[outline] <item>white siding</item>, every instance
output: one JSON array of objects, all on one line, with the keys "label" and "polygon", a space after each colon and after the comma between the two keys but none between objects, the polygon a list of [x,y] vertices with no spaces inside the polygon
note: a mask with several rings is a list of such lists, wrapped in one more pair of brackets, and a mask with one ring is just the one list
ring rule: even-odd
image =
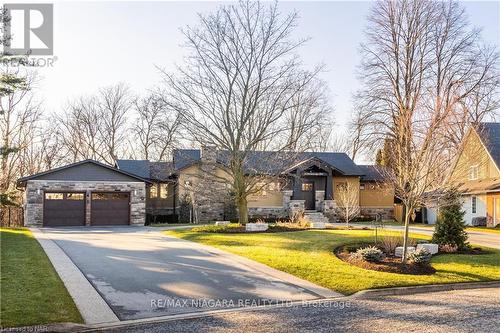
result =
[{"label": "white siding", "polygon": [[467,225],[472,225],[472,219],[475,217],[486,217],[487,212],[486,203],[486,195],[476,195],[476,213],[472,213],[472,195],[468,195],[463,197],[463,201],[462,208],[465,212],[464,219]]}]

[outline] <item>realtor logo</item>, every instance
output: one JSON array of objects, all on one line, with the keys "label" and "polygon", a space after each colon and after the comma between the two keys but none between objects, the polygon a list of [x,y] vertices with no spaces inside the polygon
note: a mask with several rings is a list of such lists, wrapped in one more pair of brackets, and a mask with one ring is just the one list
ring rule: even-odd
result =
[{"label": "realtor logo", "polygon": [[4,47],[5,54],[20,55],[40,55],[45,56],[53,54],[53,4],[4,4],[7,16],[11,19],[5,25],[5,35],[10,36],[10,40]]}]

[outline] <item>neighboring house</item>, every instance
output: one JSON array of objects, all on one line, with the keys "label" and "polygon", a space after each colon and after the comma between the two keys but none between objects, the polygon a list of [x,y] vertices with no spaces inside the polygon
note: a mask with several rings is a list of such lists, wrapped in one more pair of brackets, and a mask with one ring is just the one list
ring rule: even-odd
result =
[{"label": "neighboring house", "polygon": [[[207,147],[200,149],[180,149],[174,151],[172,162],[152,162],[145,160],[117,160],[114,168],[91,160],[87,160],[19,179],[18,188],[26,190],[25,225],[61,226],[66,225],[144,224],[146,213],[155,216],[174,216],[179,214],[182,201],[188,199],[192,204],[191,217],[199,221],[222,220],[226,219],[230,188],[229,177],[225,170],[229,160],[227,152]],[[254,217],[287,217],[297,211],[318,212],[335,221],[337,214],[337,203],[335,199],[347,183],[359,190],[357,203],[362,216],[371,216],[381,213],[384,219],[392,219],[394,215],[394,189],[383,182],[383,178],[374,166],[357,166],[345,153],[311,152],[294,154],[292,160],[287,160],[287,154],[272,152],[253,152],[248,155],[245,167],[251,175],[262,183],[260,190],[248,198],[249,216]]]},{"label": "neighboring house", "polygon": [[[464,139],[460,153],[457,157],[449,176],[449,182],[457,187],[462,194],[463,202],[464,218],[467,225],[473,225],[473,218],[486,218],[487,226],[497,226],[500,222],[500,123],[481,123],[474,128],[470,128]],[[427,219],[430,224],[435,223],[437,216],[436,209],[428,209]]]},{"label": "neighboring house", "polygon": [[146,184],[151,183],[141,177],[92,160],[85,160],[58,168],[21,178],[17,182],[17,187],[24,192],[24,223],[28,226],[91,226],[114,225],[145,225]]}]

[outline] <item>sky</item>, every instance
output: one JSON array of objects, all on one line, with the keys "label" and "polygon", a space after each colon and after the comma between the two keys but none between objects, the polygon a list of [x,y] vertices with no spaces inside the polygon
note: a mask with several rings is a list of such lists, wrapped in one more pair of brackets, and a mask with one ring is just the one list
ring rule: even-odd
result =
[{"label": "sky", "polygon": [[[184,52],[181,46],[184,40],[180,28],[189,25],[196,25],[198,20],[197,13],[209,13],[225,2],[170,1],[166,2],[114,2],[54,2],[54,54],[57,58],[52,68],[42,68],[40,72],[42,79],[39,85],[39,94],[43,99],[49,112],[60,112],[67,101],[74,97],[91,94],[100,87],[123,82],[127,83],[135,93],[142,94],[160,82],[161,77],[156,66],[173,71],[175,63],[181,63]],[[282,1],[279,8],[284,13],[294,10],[298,11],[300,16],[298,27],[295,32],[297,37],[307,37],[312,38],[299,52],[305,64],[312,67],[322,62],[327,70],[321,76],[328,83],[338,129],[342,131],[349,119],[352,109],[352,95],[358,87],[356,68],[360,62],[359,45],[362,41],[367,15],[372,2],[360,1]],[[483,40],[500,48],[500,1],[463,1],[472,25],[482,28]]]}]

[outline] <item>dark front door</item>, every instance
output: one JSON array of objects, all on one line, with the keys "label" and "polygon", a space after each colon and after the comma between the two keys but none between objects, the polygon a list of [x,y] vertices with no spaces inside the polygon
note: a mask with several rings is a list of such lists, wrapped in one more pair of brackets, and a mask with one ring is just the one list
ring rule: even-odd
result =
[{"label": "dark front door", "polygon": [[43,218],[43,226],[81,226],[85,225],[85,193],[53,192],[45,192],[44,195]]},{"label": "dark front door", "polygon": [[129,225],[130,210],[129,208],[130,194],[125,192],[93,192],[91,198],[91,225]]},{"label": "dark front door", "polygon": [[315,208],[315,187],[314,182],[310,181],[303,181],[302,184],[302,191],[303,197],[305,201],[305,209],[308,210],[314,210]]}]

